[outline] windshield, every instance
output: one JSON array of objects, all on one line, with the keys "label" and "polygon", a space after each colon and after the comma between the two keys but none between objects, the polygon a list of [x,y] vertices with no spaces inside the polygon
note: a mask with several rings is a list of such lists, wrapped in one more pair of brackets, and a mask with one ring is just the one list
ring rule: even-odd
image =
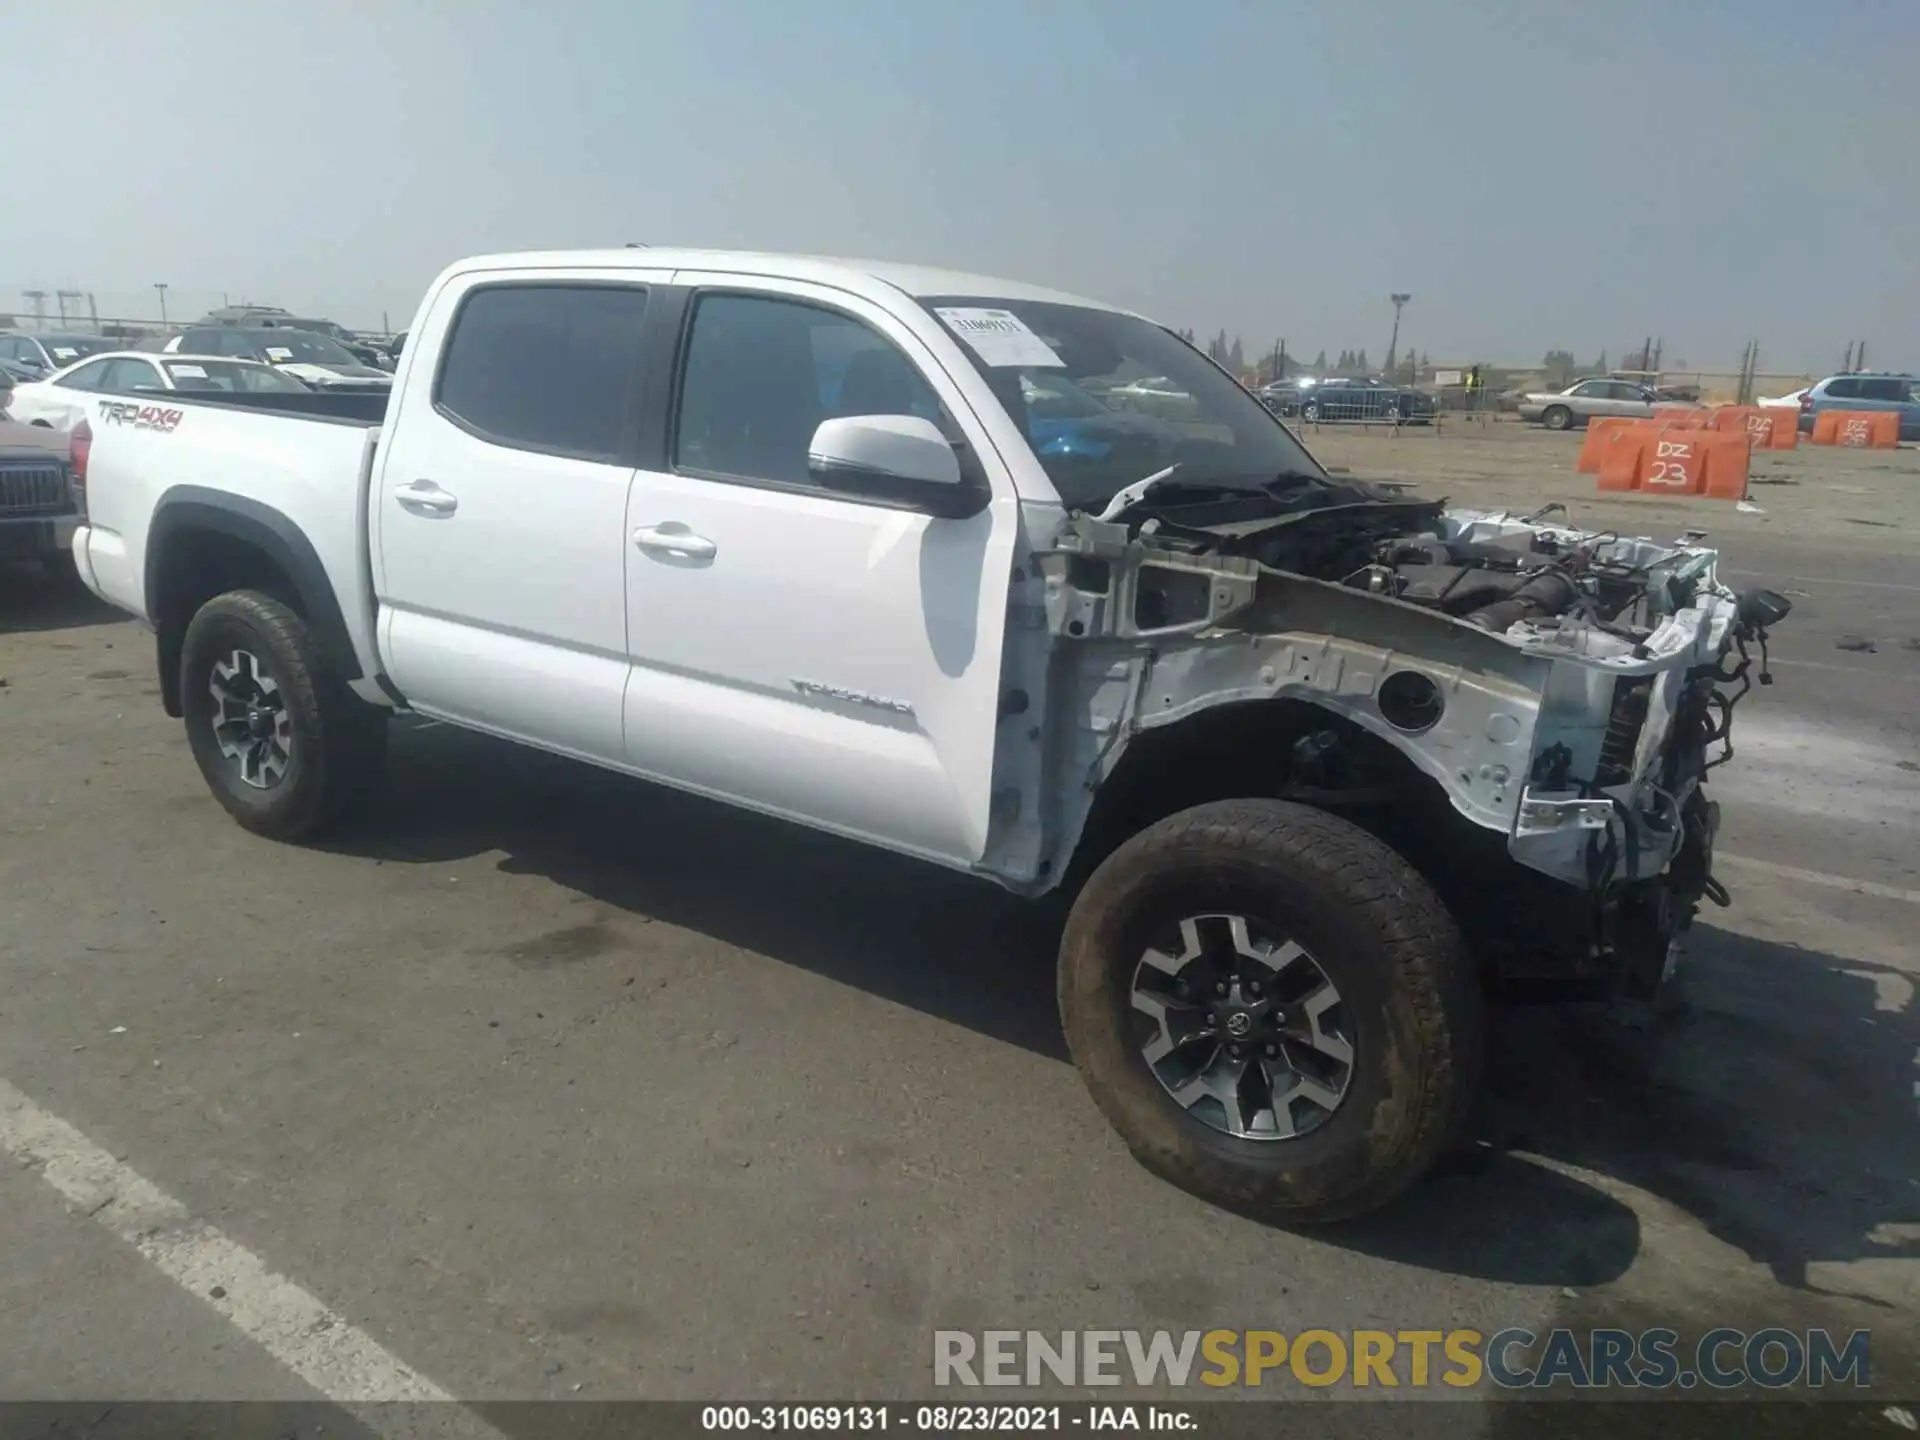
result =
[{"label": "windshield", "polygon": [[335,341],[314,333],[277,327],[258,332],[253,338],[270,361],[281,364],[290,363],[314,364],[327,366],[358,365],[356,358]]},{"label": "windshield", "polygon": [[52,358],[56,366],[70,365],[77,360],[108,351],[114,348],[116,341],[107,337],[84,335],[48,335],[41,338],[41,345]]},{"label": "windshield", "polygon": [[1025,435],[1063,501],[1070,509],[1101,506],[1121,488],[1176,465],[1180,482],[1254,489],[1286,474],[1324,478],[1324,472],[1270,411],[1234,380],[1174,335],[1146,320],[1106,310],[1051,302],[958,296],[920,301],[953,334]]},{"label": "windshield", "polygon": [[164,362],[175,389],[183,391],[204,391],[258,393],[305,392],[308,388],[295,378],[281,374],[268,366],[229,360],[194,358]]}]

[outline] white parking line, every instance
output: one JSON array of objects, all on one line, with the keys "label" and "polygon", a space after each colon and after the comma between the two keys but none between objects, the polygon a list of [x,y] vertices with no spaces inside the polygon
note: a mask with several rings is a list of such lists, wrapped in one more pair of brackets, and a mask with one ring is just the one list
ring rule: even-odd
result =
[{"label": "white parking line", "polygon": [[1908,889],[1809,870],[1736,854],[1723,853],[1715,855],[1715,862],[1728,864],[1791,880],[1912,904],[1920,905],[1920,889]]},{"label": "white parking line", "polygon": [[[453,1397],[389,1352],[293,1281],[271,1270],[261,1258],[194,1216],[178,1201],[0,1079],[0,1150],[36,1170],[70,1205],[137,1250],[176,1283],[206,1303],[327,1399],[346,1406],[375,1406],[389,1402],[451,1402]],[[382,1426],[383,1411],[359,1410],[355,1417],[375,1428],[418,1434],[420,1415],[410,1410],[390,1412],[391,1426]],[[437,1418],[464,1435],[499,1436],[473,1413],[450,1404]]]}]

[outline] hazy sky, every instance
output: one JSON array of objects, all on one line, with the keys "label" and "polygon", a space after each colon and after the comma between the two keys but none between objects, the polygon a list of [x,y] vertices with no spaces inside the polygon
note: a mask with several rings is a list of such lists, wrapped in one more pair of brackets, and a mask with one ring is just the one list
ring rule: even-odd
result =
[{"label": "hazy sky", "polygon": [[1325,4],[1270,0],[549,0],[541,5],[475,0],[110,0],[0,3],[0,42],[14,100],[0,145],[0,309],[27,309],[20,287],[91,289],[104,313],[155,314],[154,280],[170,283],[169,313],[195,316],[226,293],[367,326],[405,323],[434,271],[465,252],[638,241],[851,254],[943,264],[1070,288],[1261,348],[1284,336],[1295,353],[1360,345],[1384,359],[1394,290],[1412,291],[1401,338],[1437,359],[1536,360],[1551,345],[1616,356],[1649,331],[1665,335],[1667,359],[1730,370],[1749,337],[1762,342],[1762,368],[1835,367],[1849,338],[1867,339],[1870,361],[1920,369],[1920,0],[1342,0]]}]

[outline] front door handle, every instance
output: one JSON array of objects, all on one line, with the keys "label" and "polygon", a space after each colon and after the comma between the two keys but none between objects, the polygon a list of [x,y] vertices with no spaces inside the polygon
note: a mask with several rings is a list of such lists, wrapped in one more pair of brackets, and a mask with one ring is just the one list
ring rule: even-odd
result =
[{"label": "front door handle", "polygon": [[695,534],[678,522],[664,522],[656,526],[643,526],[633,532],[633,541],[643,551],[666,554],[681,558],[706,560],[717,555],[717,545],[711,540]]},{"label": "front door handle", "polygon": [[458,504],[457,496],[443,490],[430,480],[417,480],[396,488],[393,495],[402,507],[414,512],[437,515],[448,515],[456,511]]}]

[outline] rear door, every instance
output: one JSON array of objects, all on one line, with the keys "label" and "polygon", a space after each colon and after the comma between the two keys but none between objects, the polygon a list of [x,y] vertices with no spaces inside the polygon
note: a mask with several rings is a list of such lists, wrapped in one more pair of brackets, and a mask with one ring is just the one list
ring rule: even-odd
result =
[{"label": "rear door", "polygon": [[572,754],[615,764],[625,761],[620,710],[628,666],[624,574],[628,548],[625,522],[641,367],[643,321],[657,272],[578,271],[538,280],[458,276],[437,295],[382,448],[370,494],[373,570],[388,674],[415,708]]},{"label": "rear door", "polygon": [[[798,282],[680,272],[678,343],[667,429],[635,478],[628,512],[627,619],[632,666],[625,702],[627,756],[636,768],[674,784],[960,866],[978,859],[986,844],[1006,600],[1018,523],[1018,500],[953,376],[966,362],[928,316],[922,326],[842,290]],[[982,492],[983,509],[966,519],[936,518],[907,497],[888,503],[845,490],[811,474],[807,454],[815,427],[830,415],[917,414],[945,427]]]}]

